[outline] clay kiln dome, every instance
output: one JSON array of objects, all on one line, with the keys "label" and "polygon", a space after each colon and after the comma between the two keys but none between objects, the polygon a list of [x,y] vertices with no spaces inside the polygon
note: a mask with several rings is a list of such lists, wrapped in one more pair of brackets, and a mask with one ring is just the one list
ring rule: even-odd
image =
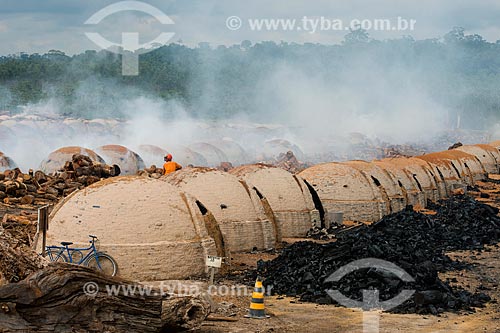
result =
[{"label": "clay kiln dome", "polygon": [[182,146],[170,146],[166,148],[173,156],[173,160],[179,163],[184,167],[189,165],[196,166],[208,166],[208,162],[204,155],[201,154],[186,147]]},{"label": "clay kiln dome", "polygon": [[475,156],[481,162],[487,173],[498,173],[499,171],[500,155],[498,149],[492,146],[488,145],[483,145],[480,144],[476,145],[467,145],[456,148],[456,149]]},{"label": "clay kiln dome", "polygon": [[448,150],[443,153],[449,154],[450,160],[454,159],[457,163],[457,168],[463,183],[465,183],[469,185],[473,185],[475,181],[484,180],[487,174],[486,168],[482,163],[480,159],[474,154],[472,154],[460,149],[455,149],[451,150]]},{"label": "clay kiln dome", "polygon": [[[289,152],[287,151],[292,151],[295,156],[298,160],[304,160],[304,154],[302,150],[296,145],[287,140],[281,139],[274,139],[266,141],[262,147],[262,151],[257,150],[258,158],[262,158],[266,160],[268,159],[277,158],[280,154]],[[262,156],[259,156],[261,152]]]},{"label": "clay kiln dome", "polygon": [[215,167],[220,165],[223,162],[228,162],[229,160],[225,153],[220,149],[210,144],[206,143],[194,143],[189,146],[190,149],[204,156],[208,164],[207,166]]},{"label": "clay kiln dome", "polygon": [[8,127],[0,124],[0,142],[4,142],[16,137],[15,133]]},{"label": "clay kiln dome", "polygon": [[217,249],[214,241],[207,230],[205,219],[193,198],[183,193],[176,187],[159,180],[130,176],[107,179],[75,192],[58,204],[51,215],[47,244],[58,244],[62,241],[71,241],[79,245],[87,246],[89,233],[99,237],[101,250],[105,251],[115,258],[118,264],[119,275],[133,280],[153,280],[182,279],[203,274],[205,270],[205,255],[221,255],[221,249]]},{"label": "clay kiln dome", "polygon": [[488,144],[498,149],[500,149],[500,140],[495,140],[497,141],[494,141]]},{"label": "clay kiln dome", "polygon": [[262,249],[275,248],[280,243],[278,228],[272,215],[267,214],[261,201],[256,191],[248,187],[246,183],[241,181],[235,176],[228,173],[206,168],[185,168],[161,178],[169,183],[177,186],[183,191],[190,194],[202,203],[214,216],[218,223],[226,244],[231,252],[237,252],[250,251],[255,248]]},{"label": "clay kiln dome", "polygon": [[210,141],[210,145],[211,144],[222,151],[227,157],[227,161],[230,162],[234,165],[239,165],[251,162],[247,152],[236,142],[229,139],[221,139],[223,140]]},{"label": "clay kiln dome", "polygon": [[0,152],[0,172],[4,172],[3,171],[16,168],[17,166],[13,160],[2,152]]},{"label": "clay kiln dome", "polygon": [[382,159],[384,160],[375,161],[371,162],[377,166],[383,169],[390,174],[392,179],[395,180],[400,187],[402,191],[403,195],[405,199],[405,205],[418,205],[422,207],[426,207],[426,200],[424,192],[419,187],[418,181],[414,178],[412,173],[405,169],[397,166],[392,162],[397,159]]},{"label": "clay kiln dome", "polygon": [[391,213],[400,211],[404,209],[406,205],[406,202],[401,187],[398,185],[397,180],[393,179],[391,175],[386,170],[379,168],[376,164],[363,161],[349,161],[343,163],[356,169],[363,173],[368,180],[372,182],[378,188],[385,200],[389,202],[388,212]]},{"label": "clay kiln dome", "polygon": [[136,151],[143,159],[146,166],[149,167],[153,165],[160,167],[164,164],[164,156],[168,154],[168,151],[160,147],[153,145],[139,145]]},{"label": "clay kiln dome", "polygon": [[371,222],[379,220],[389,211],[388,207],[389,203],[382,195],[378,187],[359,170],[349,165],[332,162],[330,163],[319,164],[304,170],[297,174],[311,184],[318,194],[325,208],[329,212],[343,212],[345,220],[367,221]]},{"label": "clay kiln dome", "polygon": [[394,168],[402,170],[408,174],[415,182],[419,190],[424,193],[424,204],[427,200],[436,201],[447,196],[444,186],[438,186],[443,184],[438,181],[431,166],[426,162],[417,158],[393,158],[391,159],[384,159],[383,161],[392,164]]},{"label": "clay kiln dome", "polygon": [[123,146],[119,145],[106,145],[97,148],[96,151],[99,155],[103,157],[106,163],[111,165],[115,164],[119,166],[121,170],[121,174],[126,175],[132,175],[137,173],[137,171],[143,169],[145,166],[144,162],[140,156],[136,153]]},{"label": "clay kiln dome", "polygon": [[74,154],[81,154],[89,157],[93,161],[101,163],[104,163],[104,160],[97,154],[93,151],[89,149],[81,147],[75,146],[70,146],[61,148],[49,154],[49,156],[45,160],[40,163],[40,169],[46,173],[52,173],[62,168],[66,161],[71,161]]},{"label": "clay kiln dome", "polygon": [[277,221],[281,231],[282,237],[305,237],[308,231],[314,226],[321,226],[320,210],[323,215],[321,201],[315,204],[320,206],[316,208],[311,191],[306,184],[301,178],[286,171],[280,168],[258,164],[242,166],[231,170],[230,173],[236,175],[250,186],[254,187],[261,195],[267,199]]},{"label": "clay kiln dome", "polygon": [[484,169],[475,156],[456,150],[452,150],[448,151],[445,151],[418,156],[417,158],[427,162],[432,169],[437,180],[439,188],[441,189],[443,198],[448,196],[451,192],[456,184],[467,184],[472,185],[475,178],[484,178]]}]

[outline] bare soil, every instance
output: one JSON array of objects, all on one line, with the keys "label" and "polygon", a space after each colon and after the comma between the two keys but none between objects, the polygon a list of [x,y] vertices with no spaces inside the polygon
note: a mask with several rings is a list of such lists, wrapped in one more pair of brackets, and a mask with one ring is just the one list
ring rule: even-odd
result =
[{"label": "bare soil", "polygon": [[[490,296],[493,300],[483,308],[477,308],[472,312],[446,313],[439,315],[397,314],[376,312],[372,315],[379,315],[379,332],[456,332],[473,333],[477,332],[500,333],[500,247],[498,244],[481,251],[463,251],[448,253],[451,258],[470,263],[471,267],[464,270],[442,273],[441,278],[450,280],[451,284],[473,292],[483,292]],[[202,333],[243,332],[342,332],[363,332],[363,315],[362,311],[329,305],[322,305],[300,302],[295,298],[275,296],[265,297],[266,313],[270,315],[270,319],[248,319],[244,317],[250,304],[250,296],[237,296],[225,297],[213,296],[214,303],[219,304],[220,310],[210,316],[216,321],[207,320],[197,332]],[[469,194],[490,205],[500,208],[500,184],[482,182],[478,184],[481,192],[469,192]],[[269,260],[277,255],[270,253],[233,255],[232,267],[233,273],[254,267],[258,259]],[[490,198],[480,198],[480,193],[488,193]],[[367,332],[376,332],[375,327],[368,328]],[[235,284],[230,281],[219,281],[225,284]]]}]

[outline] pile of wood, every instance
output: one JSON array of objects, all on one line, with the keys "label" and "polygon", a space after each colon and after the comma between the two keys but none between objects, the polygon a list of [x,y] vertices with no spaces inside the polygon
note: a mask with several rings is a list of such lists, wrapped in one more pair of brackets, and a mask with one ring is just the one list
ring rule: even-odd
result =
[{"label": "pile of wood", "polygon": [[219,166],[216,167],[216,169],[222,171],[227,172],[233,169],[234,168],[232,164],[233,163],[227,162],[221,162]]},{"label": "pile of wood", "polygon": [[292,173],[297,173],[305,169],[311,165],[308,165],[308,164],[300,162],[295,156],[292,151],[288,151],[287,153],[282,153],[277,157],[277,161],[275,163],[271,163],[277,167],[284,169]]},{"label": "pile of wood", "polygon": [[34,252],[31,248],[27,246],[23,240],[14,235],[8,230],[5,229],[0,226],[0,286],[8,283],[20,281],[35,271],[41,268],[46,264],[45,260]]},{"label": "pile of wood", "polygon": [[39,214],[23,210],[16,214],[12,214],[8,213],[4,215],[2,220],[0,223],[0,227],[14,238],[24,245],[29,246],[33,245],[34,236],[36,232],[37,226],[38,215]]},{"label": "pile of wood", "polygon": [[380,158],[396,158],[403,157],[401,158],[408,157],[412,157],[409,155],[407,155],[398,150],[396,147],[390,147],[388,148],[383,148],[379,157]]},{"label": "pile of wood", "polygon": [[428,150],[424,148],[419,146],[409,145],[391,145],[383,144],[379,149],[379,153],[377,157],[378,159],[385,158],[405,157],[418,156],[423,154],[428,153]]},{"label": "pile of wood", "polygon": [[116,165],[109,166],[94,162],[89,157],[82,155],[76,154],[72,156],[72,161],[67,161],[61,170],[51,175],[47,175],[41,171],[34,172],[31,168],[28,173],[24,173],[18,168],[0,173],[0,198],[5,204],[40,205],[56,201],[61,197],[66,196],[77,190],[90,185],[104,178],[116,176],[120,174],[120,168]]},{"label": "pile of wood", "polygon": [[157,165],[152,165],[148,168],[144,168],[143,170],[139,170],[137,173],[137,175],[145,177],[148,177],[156,179],[160,178],[164,173],[164,172],[163,168],[159,168],[155,166]]}]

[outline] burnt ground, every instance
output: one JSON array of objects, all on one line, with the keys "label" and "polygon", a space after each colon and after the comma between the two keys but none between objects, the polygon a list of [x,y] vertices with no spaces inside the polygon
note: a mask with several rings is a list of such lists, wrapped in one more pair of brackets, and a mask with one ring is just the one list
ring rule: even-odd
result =
[{"label": "burnt ground", "polygon": [[[441,279],[473,293],[482,292],[491,297],[492,301],[481,308],[475,308],[471,311],[447,312],[437,315],[432,315],[380,313],[380,332],[487,332],[500,333],[500,245],[487,246],[483,251],[466,250],[446,253],[452,258],[470,264],[466,269],[444,272],[439,275]],[[362,312],[332,305],[321,305],[299,301],[299,298],[272,296],[266,297],[266,313],[272,317],[264,320],[242,318],[247,311],[250,301],[250,296],[214,297],[214,302],[220,305],[221,309],[213,315],[230,321],[206,321],[198,333],[238,332],[363,332]],[[500,184],[489,182],[480,182],[475,190],[468,193],[478,200],[500,209]],[[278,255],[271,253],[261,253],[259,254],[241,254],[233,256],[233,274],[242,274],[247,269],[256,267],[257,259],[270,260]],[[235,281],[221,281],[218,283],[235,284]]]}]

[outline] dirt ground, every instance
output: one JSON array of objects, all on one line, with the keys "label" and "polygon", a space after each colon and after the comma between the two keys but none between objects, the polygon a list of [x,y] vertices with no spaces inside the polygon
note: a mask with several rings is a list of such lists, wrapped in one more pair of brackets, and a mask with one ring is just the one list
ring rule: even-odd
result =
[{"label": "dirt ground", "polygon": [[[380,332],[477,332],[500,333],[500,264],[500,245],[489,247],[481,253],[468,251],[450,253],[450,256],[473,264],[473,269],[443,273],[442,278],[457,279],[456,284],[468,290],[485,292],[494,300],[485,307],[476,309],[475,312],[445,313],[438,316],[429,315],[378,313],[380,317],[379,322]],[[295,298],[272,296],[265,299],[266,311],[270,318],[261,320],[243,318],[250,303],[250,296],[232,297],[221,297],[213,296],[214,301],[224,309],[222,316],[217,313],[213,317],[222,317],[226,319],[235,321],[206,321],[198,333],[244,332],[363,332],[363,312],[330,305],[321,305],[300,302]],[[224,284],[232,284],[228,281],[223,281]],[[252,257],[256,255],[247,255]]]},{"label": "dirt ground", "polygon": [[[477,332],[500,333],[500,245],[488,246],[484,251],[464,251],[449,253],[450,257],[472,264],[472,269],[442,273],[441,279],[449,279],[452,285],[460,286],[466,290],[483,292],[489,295],[493,300],[483,308],[477,308],[472,312],[446,313],[439,315],[396,314],[376,312],[365,314],[369,316],[379,316],[379,331],[376,330],[376,326],[369,326],[363,331],[363,315],[361,311],[329,305],[321,305],[300,302],[294,298],[274,296],[266,297],[265,301],[267,314],[271,315],[269,319],[250,319],[244,318],[250,303],[250,296],[226,297],[213,296],[214,303],[219,305],[220,310],[211,316],[197,332],[202,333],[243,332],[300,332],[434,332],[456,332],[473,333]],[[268,260],[274,258],[274,254],[266,253],[264,254],[242,254],[233,256],[233,272],[254,267],[258,259]],[[481,201],[500,208],[500,185],[491,183],[478,183],[481,192],[490,194],[490,198],[480,198],[480,192],[469,192]],[[220,283],[231,284],[231,281],[221,281]]]},{"label": "dirt ground", "polygon": [[[219,309],[215,311],[196,333],[251,332],[363,332],[363,315],[362,311],[333,306],[299,302],[296,298],[272,296],[265,298],[266,311],[270,318],[261,320],[244,318],[250,303],[251,290],[244,296],[213,296],[214,305]],[[367,314],[375,317],[379,316],[379,332],[456,332],[473,333],[477,332],[500,333],[500,245],[488,247],[485,251],[462,251],[448,254],[453,258],[472,263],[472,269],[442,273],[442,279],[451,279],[452,283],[472,292],[477,290],[487,294],[494,300],[485,307],[477,309],[473,312],[445,313],[438,316],[428,315],[405,314],[405,315],[375,312]],[[232,269],[233,275],[255,266],[258,259],[269,260],[275,257],[276,253],[233,254]],[[483,194],[481,199],[481,192],[469,192],[479,200],[500,209],[500,184],[480,182],[478,186]],[[0,220],[5,213],[16,214],[22,209],[33,212],[29,207],[12,207],[0,204]],[[235,280],[219,280],[216,285],[237,286]],[[376,326],[366,328],[365,332],[377,332]],[[286,242],[299,241],[295,239]]]}]

